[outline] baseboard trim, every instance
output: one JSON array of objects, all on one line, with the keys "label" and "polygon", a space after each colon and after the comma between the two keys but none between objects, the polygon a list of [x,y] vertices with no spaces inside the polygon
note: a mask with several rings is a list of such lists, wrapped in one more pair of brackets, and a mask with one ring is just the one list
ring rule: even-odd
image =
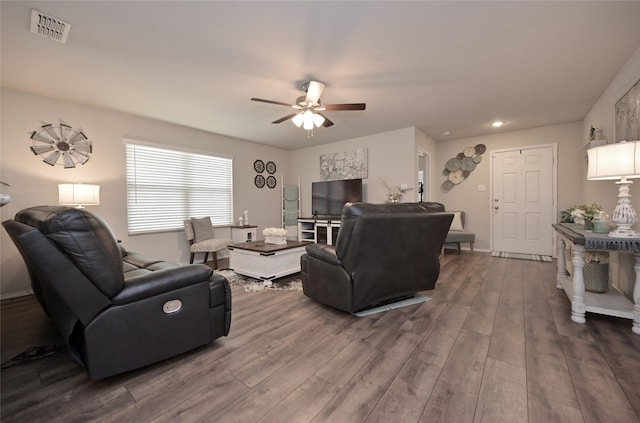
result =
[{"label": "baseboard trim", "polygon": [[26,296],[33,295],[33,291],[31,290],[24,290],[26,291],[22,291],[11,293],[0,295],[0,301],[2,301]]}]

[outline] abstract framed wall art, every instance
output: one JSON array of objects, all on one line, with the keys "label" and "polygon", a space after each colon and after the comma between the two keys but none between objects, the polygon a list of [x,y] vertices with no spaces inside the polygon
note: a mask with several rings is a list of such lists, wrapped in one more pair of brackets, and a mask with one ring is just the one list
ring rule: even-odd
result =
[{"label": "abstract framed wall art", "polygon": [[630,141],[640,140],[640,80],[638,80],[623,96],[615,105],[615,141],[617,142],[625,140]]},{"label": "abstract framed wall art", "polygon": [[356,179],[360,178],[364,179],[368,177],[368,160],[366,148],[361,148],[344,152],[320,155],[320,172],[322,181]]}]

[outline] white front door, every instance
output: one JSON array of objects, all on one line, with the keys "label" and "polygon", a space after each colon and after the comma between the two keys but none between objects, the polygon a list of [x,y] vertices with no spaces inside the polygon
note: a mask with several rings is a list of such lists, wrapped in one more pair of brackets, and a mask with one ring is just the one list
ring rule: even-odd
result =
[{"label": "white front door", "polygon": [[544,146],[497,152],[492,154],[492,215],[492,245],[494,251],[528,254],[553,255],[553,232],[552,228],[554,208],[554,163],[552,146]]}]

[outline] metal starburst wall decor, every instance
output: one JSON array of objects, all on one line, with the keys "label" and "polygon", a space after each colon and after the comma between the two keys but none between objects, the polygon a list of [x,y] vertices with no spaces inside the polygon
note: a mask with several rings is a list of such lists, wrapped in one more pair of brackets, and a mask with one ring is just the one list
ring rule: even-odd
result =
[{"label": "metal starburst wall decor", "polygon": [[58,164],[64,166],[65,169],[71,168],[75,168],[77,163],[84,165],[89,159],[92,149],[92,143],[81,129],[74,129],[70,126],[64,123],[60,123],[59,125],[47,124],[42,125],[39,129],[33,131],[30,137],[32,141],[31,151],[36,155],[40,155],[44,157],[43,162],[52,166]]}]

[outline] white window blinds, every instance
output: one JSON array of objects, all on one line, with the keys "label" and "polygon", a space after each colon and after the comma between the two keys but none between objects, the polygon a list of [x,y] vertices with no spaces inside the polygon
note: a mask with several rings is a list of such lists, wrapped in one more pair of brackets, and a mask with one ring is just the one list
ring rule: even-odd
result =
[{"label": "white window blinds", "polygon": [[158,148],[126,142],[127,207],[128,211],[128,230],[129,234],[175,230],[183,228],[183,220],[193,217],[211,217],[213,225],[231,225],[233,219],[232,159]]}]

